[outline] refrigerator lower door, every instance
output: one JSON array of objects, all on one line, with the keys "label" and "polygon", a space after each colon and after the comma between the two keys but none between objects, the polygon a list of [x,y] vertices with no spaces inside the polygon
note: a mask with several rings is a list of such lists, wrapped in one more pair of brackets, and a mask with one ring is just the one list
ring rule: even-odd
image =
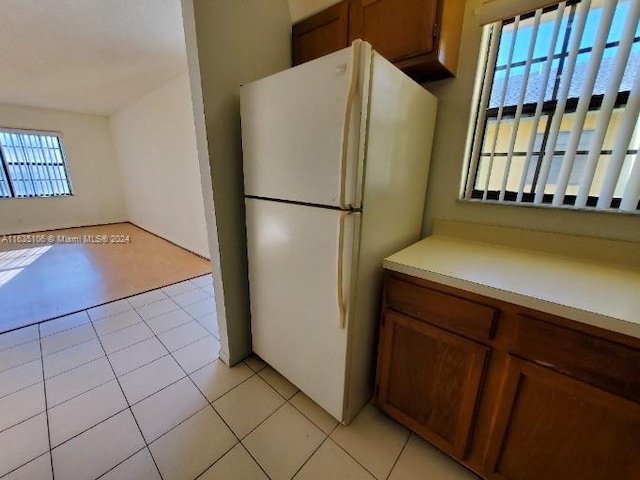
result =
[{"label": "refrigerator lower door", "polygon": [[359,225],[359,214],[347,211],[248,198],[246,202],[248,250],[253,350],[279,372],[338,420],[343,421],[347,346],[347,324],[352,265]]}]

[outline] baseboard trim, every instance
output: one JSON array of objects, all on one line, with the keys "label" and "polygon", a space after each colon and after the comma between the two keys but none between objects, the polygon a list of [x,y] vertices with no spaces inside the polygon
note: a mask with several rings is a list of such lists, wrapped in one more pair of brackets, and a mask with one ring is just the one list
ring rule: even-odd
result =
[{"label": "baseboard trim", "polygon": [[168,239],[137,224],[131,221],[126,221],[117,223],[127,223],[146,232],[147,233],[163,240],[194,255],[195,255],[204,260],[211,261],[211,259],[196,252],[190,249],[178,244],[173,241]]},{"label": "baseboard trim", "polygon": [[42,230],[42,229],[28,231],[15,233],[0,233],[0,236],[27,235],[41,233],[53,232],[61,230],[68,230],[84,228],[115,225],[126,223],[132,223],[126,220],[111,222],[81,225],[69,227],[62,227]]}]

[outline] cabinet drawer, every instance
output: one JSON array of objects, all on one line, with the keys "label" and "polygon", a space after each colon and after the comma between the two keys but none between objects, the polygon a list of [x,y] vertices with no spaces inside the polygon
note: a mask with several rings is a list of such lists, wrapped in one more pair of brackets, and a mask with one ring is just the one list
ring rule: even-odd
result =
[{"label": "cabinet drawer", "polygon": [[518,328],[510,347],[511,352],[520,357],[537,363],[640,403],[640,350],[582,332],[563,327],[522,315],[519,320]]},{"label": "cabinet drawer", "polygon": [[431,289],[409,283],[393,278],[387,278],[386,301],[389,307],[449,331],[485,340],[492,339],[499,311],[495,308]]}]

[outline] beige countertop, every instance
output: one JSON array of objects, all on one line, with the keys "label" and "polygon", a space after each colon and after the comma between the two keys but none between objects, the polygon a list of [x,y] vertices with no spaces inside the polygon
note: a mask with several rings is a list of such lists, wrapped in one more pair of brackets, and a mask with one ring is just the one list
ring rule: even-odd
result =
[{"label": "beige countertop", "polygon": [[433,235],[385,259],[384,267],[388,269],[563,317],[609,330],[640,338],[640,270],[580,260],[575,258],[546,254],[529,250],[523,250],[438,235]]}]

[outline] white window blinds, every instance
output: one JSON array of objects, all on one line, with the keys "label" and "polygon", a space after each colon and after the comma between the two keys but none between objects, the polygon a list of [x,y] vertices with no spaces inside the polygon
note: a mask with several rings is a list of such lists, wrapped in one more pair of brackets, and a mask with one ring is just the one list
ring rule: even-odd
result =
[{"label": "white window blinds", "polygon": [[17,198],[63,196],[72,195],[72,191],[61,139],[59,134],[34,131],[17,130],[0,128],[0,198]]},{"label": "white window blinds", "polygon": [[640,0],[583,0],[561,2],[492,25],[486,65],[480,94],[465,193],[467,199],[576,208],[594,208],[638,213],[640,197],[640,132],[638,118],[640,111]]}]

